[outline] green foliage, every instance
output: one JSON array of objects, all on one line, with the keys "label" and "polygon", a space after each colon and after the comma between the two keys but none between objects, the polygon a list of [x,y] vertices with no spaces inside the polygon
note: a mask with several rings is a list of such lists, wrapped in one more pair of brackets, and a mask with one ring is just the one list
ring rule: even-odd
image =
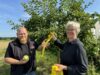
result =
[{"label": "green foliage", "polygon": [[100,74],[96,73],[96,68],[93,62],[89,64],[88,68],[87,75],[98,75]]},{"label": "green foliage", "polygon": [[96,13],[89,14],[91,13],[86,13],[85,10],[87,8],[94,2],[93,0],[87,4],[82,0],[58,0],[60,1],[56,0],[42,0],[44,1],[36,0],[32,0],[28,1],[28,3],[23,3],[23,7],[24,7],[26,12],[31,15],[31,18],[28,20],[23,22],[23,23],[25,26],[30,32],[31,36],[34,36],[34,39],[35,37],[37,41],[39,38],[39,37],[47,35],[49,32],[54,31],[58,34],[58,38],[62,41],[65,41],[64,36],[63,36],[65,31],[64,26],[67,23],[65,22],[72,21],[76,21],[80,22],[81,26],[81,31],[79,35],[80,40],[84,43],[85,48],[86,48],[89,59],[90,62],[91,60],[91,58],[95,58],[96,56],[95,52],[96,54],[98,49],[98,48],[96,40],[93,36],[91,30],[91,28],[94,28],[94,24],[95,24],[98,19],[99,21],[100,16],[99,14],[95,12]]},{"label": "green foliage", "polygon": [[41,52],[37,51],[37,75],[49,75],[51,71],[51,66],[55,64],[55,63],[59,63],[57,61],[57,57],[51,53],[51,52],[47,50],[45,53],[45,56],[43,57],[41,57]]}]

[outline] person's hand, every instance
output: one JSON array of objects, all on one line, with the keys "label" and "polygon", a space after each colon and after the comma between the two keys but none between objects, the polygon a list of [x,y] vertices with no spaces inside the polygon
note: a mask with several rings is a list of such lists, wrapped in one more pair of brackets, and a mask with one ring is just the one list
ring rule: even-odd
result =
[{"label": "person's hand", "polygon": [[28,62],[29,61],[20,60],[19,59],[18,64],[24,64]]},{"label": "person's hand", "polygon": [[48,48],[50,44],[51,43],[46,43],[46,40],[44,40],[38,48],[38,50],[42,50],[44,48]]},{"label": "person's hand", "polygon": [[46,40],[44,40],[41,45],[42,48],[48,47],[47,46]]},{"label": "person's hand", "polygon": [[57,40],[57,34],[55,33],[51,33],[52,37],[53,40]]},{"label": "person's hand", "polygon": [[19,60],[14,58],[8,57],[4,59],[5,62],[9,64],[18,64],[18,65],[27,63],[29,61],[24,61],[23,59]]},{"label": "person's hand", "polygon": [[57,65],[59,69],[57,71],[67,70],[67,66],[60,64],[55,64],[56,67]]}]

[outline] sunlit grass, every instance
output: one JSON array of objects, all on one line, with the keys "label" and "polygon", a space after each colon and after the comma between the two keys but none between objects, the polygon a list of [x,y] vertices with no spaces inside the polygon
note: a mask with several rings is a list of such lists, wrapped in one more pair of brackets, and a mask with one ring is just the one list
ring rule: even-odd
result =
[{"label": "sunlit grass", "polygon": [[12,40],[0,40],[0,75],[9,75],[9,65],[4,62],[4,55],[9,42]]},{"label": "sunlit grass", "polygon": [[0,40],[0,56],[4,54],[8,45],[8,43],[11,41],[9,40]]}]

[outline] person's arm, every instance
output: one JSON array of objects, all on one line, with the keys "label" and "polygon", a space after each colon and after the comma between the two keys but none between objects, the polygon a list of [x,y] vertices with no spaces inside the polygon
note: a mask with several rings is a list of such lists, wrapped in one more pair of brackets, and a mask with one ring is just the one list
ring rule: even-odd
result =
[{"label": "person's arm", "polygon": [[54,41],[54,45],[55,45],[61,49],[63,49],[64,44],[61,43],[60,40],[58,40],[55,34],[52,34],[52,38]]},{"label": "person's arm", "polygon": [[24,64],[28,62],[21,60],[19,60],[15,59],[13,53],[12,49],[13,49],[11,45],[11,43],[9,43],[8,47],[5,54],[4,61],[9,64]]},{"label": "person's arm", "polygon": [[85,75],[86,72],[88,67],[88,63],[86,53],[82,45],[78,45],[78,49],[76,51],[76,56],[75,56],[77,63],[78,64],[74,65],[67,66],[68,75]]},{"label": "person's arm", "polygon": [[45,43],[45,42],[40,43],[42,44],[37,44],[36,42],[34,43],[35,49],[36,50],[41,51]]},{"label": "person's arm", "polygon": [[[50,44],[51,43],[46,43],[45,40],[38,46],[38,50],[41,50],[43,47],[48,48]],[[61,49],[63,49],[63,45],[57,38],[55,41],[54,39],[54,44],[60,48]]]},{"label": "person's arm", "polygon": [[55,45],[61,49],[63,49],[64,44],[61,43],[60,40],[56,39],[54,42]]},{"label": "person's arm", "polygon": [[47,40],[43,35],[42,37],[38,39],[38,43],[34,41],[35,49],[40,51],[44,48],[48,48],[50,44],[49,42],[50,40],[47,42]]},{"label": "person's arm", "polygon": [[6,57],[5,59],[4,57],[4,61],[9,64],[24,64],[28,62],[21,60],[19,60],[15,59],[10,57]]}]

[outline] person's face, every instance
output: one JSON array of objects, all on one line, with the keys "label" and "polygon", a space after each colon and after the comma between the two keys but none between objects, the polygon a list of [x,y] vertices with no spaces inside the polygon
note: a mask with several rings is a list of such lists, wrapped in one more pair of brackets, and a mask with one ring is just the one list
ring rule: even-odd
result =
[{"label": "person's face", "polygon": [[26,30],[27,29],[22,28],[24,29],[20,29],[17,33],[17,36],[20,41],[20,43],[24,43],[23,44],[27,43],[28,34]]},{"label": "person's face", "polygon": [[66,34],[67,32],[67,38],[69,39],[73,39],[77,36],[76,29],[75,27],[71,26],[70,25],[67,29]]}]

